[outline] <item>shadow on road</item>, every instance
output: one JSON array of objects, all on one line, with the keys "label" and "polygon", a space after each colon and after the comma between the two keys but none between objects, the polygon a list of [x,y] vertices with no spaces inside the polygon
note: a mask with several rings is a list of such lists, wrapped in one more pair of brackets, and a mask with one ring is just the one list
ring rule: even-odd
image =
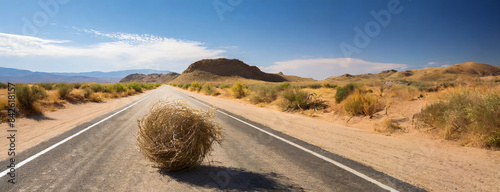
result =
[{"label": "shadow on road", "polygon": [[40,122],[38,121],[50,120],[54,120],[53,118],[47,117],[43,115],[31,115],[33,116],[28,116],[25,118],[30,119]]},{"label": "shadow on road", "polygon": [[254,191],[270,190],[283,191],[305,191],[300,187],[291,184],[287,184],[288,179],[275,173],[270,173],[264,174],[246,171],[242,169],[215,166],[203,165],[190,170],[171,172],[165,171],[160,169],[159,172],[163,175],[169,176],[177,181],[187,183],[192,185],[223,190]]}]

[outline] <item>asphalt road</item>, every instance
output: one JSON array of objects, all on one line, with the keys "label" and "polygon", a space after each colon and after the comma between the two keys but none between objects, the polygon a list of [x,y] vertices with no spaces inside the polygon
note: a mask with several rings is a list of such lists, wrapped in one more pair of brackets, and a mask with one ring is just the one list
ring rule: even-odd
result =
[{"label": "asphalt road", "polygon": [[[17,164],[31,157],[31,160],[16,169],[16,184],[8,183],[9,175],[0,176],[0,191],[210,191],[215,190],[244,191],[387,191],[386,189],[402,191],[421,191],[423,190],[338,155],[327,152],[319,148],[246,119],[224,111],[217,111],[215,120],[222,125],[225,139],[221,145],[216,145],[211,155],[207,157],[202,165],[189,171],[165,172],[155,167],[141,156],[135,144],[137,120],[146,114],[153,103],[162,100],[185,99],[187,103],[197,108],[207,109],[206,104],[199,100],[185,95],[169,86],[162,86],[143,100],[130,107],[116,110],[77,127],[21,153],[16,156]],[[1,171],[5,170],[9,163],[7,159],[0,162]],[[55,144],[60,144],[35,158],[32,157]],[[81,132],[76,136],[72,135]]]}]

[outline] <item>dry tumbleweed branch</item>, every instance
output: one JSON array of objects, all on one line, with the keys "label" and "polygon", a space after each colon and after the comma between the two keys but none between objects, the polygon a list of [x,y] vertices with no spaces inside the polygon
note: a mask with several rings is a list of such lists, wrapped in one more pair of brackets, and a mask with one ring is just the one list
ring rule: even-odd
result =
[{"label": "dry tumbleweed branch", "polygon": [[188,105],[182,100],[176,100],[172,101],[161,101],[153,105],[148,114],[138,121],[137,143],[142,154],[148,159],[152,161],[165,170],[170,171],[192,168],[200,164],[211,149],[214,141],[220,143],[222,139],[221,127],[217,124],[211,121],[213,118],[213,109],[207,112],[195,109]]}]

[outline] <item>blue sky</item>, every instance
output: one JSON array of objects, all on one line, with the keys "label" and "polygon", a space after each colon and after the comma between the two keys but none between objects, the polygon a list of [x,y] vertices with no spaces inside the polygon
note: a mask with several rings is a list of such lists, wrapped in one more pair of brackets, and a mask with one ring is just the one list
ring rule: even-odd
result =
[{"label": "blue sky", "polygon": [[251,65],[255,65],[267,72],[283,72],[287,74],[323,79],[333,75],[371,73],[394,68],[400,70],[445,66],[470,61],[500,65],[500,5],[499,1],[447,0],[436,1],[430,0],[413,1],[408,0],[198,0],[133,1],[129,0],[48,0],[30,1],[0,0],[0,66],[47,72],[63,72],[108,71],[146,68],[181,72],[190,64],[198,59],[223,57],[237,58]]}]

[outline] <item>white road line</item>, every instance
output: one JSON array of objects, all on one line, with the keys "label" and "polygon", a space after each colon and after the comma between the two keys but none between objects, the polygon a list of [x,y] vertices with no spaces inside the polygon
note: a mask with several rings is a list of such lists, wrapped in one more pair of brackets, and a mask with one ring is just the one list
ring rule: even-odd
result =
[{"label": "white road line", "polygon": [[[377,185],[382,188],[393,192],[397,192],[397,190],[390,187],[371,178],[366,175],[355,170],[349,167],[331,159],[315,152],[301,146],[292,142],[260,128],[244,121],[217,109],[218,112],[245,124],[249,126],[267,134],[273,137],[291,145],[295,147],[313,155],[328,162],[337,166],[349,172],[370,182]],[[195,101],[205,106],[210,108],[211,107],[195,99],[192,99]]]},{"label": "white road line", "polygon": [[[55,144],[30,157],[26,159],[18,164],[16,164],[15,168],[17,169],[29,162],[44,154],[62,144],[77,136],[95,126],[105,121],[122,112],[126,110],[139,103],[147,98],[152,95],[148,95],[136,102],[117,112],[99,121],[80,131],[74,134]],[[10,168],[0,173],[0,178],[4,176],[9,172],[10,172]]]}]

